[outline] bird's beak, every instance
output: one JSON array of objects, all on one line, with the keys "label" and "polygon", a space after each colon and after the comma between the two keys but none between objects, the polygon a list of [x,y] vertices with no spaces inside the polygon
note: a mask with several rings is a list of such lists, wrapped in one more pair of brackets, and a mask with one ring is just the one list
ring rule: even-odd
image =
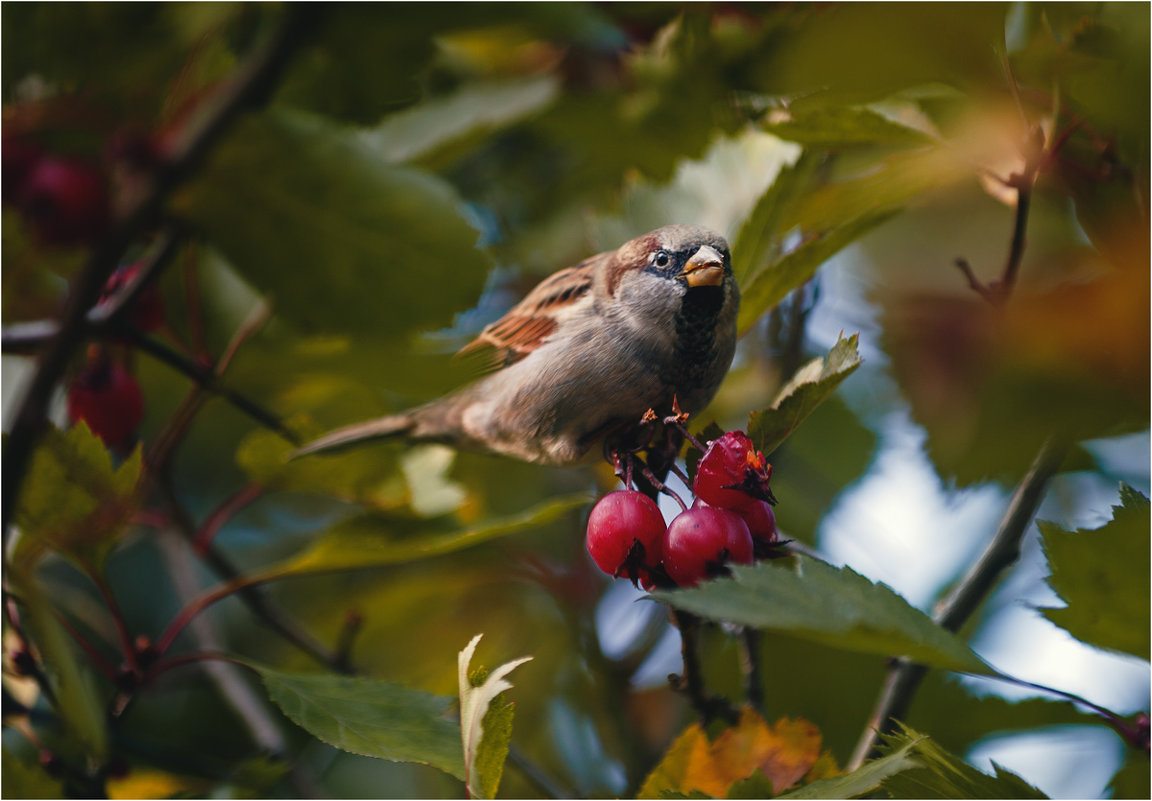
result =
[{"label": "bird's beak", "polygon": [[690,287],[711,286],[718,286],[723,282],[724,276],[723,256],[712,247],[705,245],[700,248],[688,261],[679,277],[684,278]]}]

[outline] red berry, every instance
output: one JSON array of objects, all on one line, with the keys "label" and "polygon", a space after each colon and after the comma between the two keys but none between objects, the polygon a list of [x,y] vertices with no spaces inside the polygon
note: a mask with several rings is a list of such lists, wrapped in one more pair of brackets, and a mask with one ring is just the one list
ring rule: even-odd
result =
[{"label": "red berry", "polygon": [[143,416],[143,397],[138,383],[132,374],[111,361],[99,359],[86,367],[70,385],[67,395],[68,418],[73,422],[85,421],[90,429],[110,447],[124,451],[128,449],[131,439]]},{"label": "red berry", "polygon": [[[130,319],[137,328],[144,332],[154,331],[163,323],[164,317],[163,301],[155,284],[150,284],[135,300],[131,310]],[[101,295],[99,303],[105,303],[133,280],[143,267],[139,262],[116,269],[107,281]]]},{"label": "red berry", "polygon": [[[752,504],[743,509],[735,509],[731,510],[741,517],[748,527],[753,540],[757,540],[770,543],[778,541],[778,536],[774,513],[771,505],[765,501],[753,500]],[[698,497],[694,502],[692,508],[701,508],[710,507],[709,503]]]},{"label": "red berry", "polygon": [[732,431],[724,434],[712,442],[698,464],[693,487],[694,494],[712,506],[736,510],[741,510],[751,507],[758,499],[766,500],[770,497],[769,486],[771,470],[762,453],[756,451],[750,438],[742,432]]},{"label": "red berry", "polygon": [[663,561],[666,572],[679,586],[692,587],[705,579],[720,572],[724,564],[730,562],[747,564],[753,561],[753,545],[748,526],[738,514],[726,509],[700,505],[678,515],[668,527],[663,544]]},{"label": "red berry", "polygon": [[18,197],[18,202],[40,239],[49,244],[82,244],[92,241],[103,232],[109,218],[109,202],[107,185],[101,171],[86,162],[55,157],[45,157],[38,160],[26,176]]},{"label": "red berry", "polygon": [[598,501],[591,512],[587,527],[586,542],[589,553],[600,569],[610,575],[645,580],[648,572],[643,568],[657,565],[661,559],[660,546],[666,527],[663,516],[655,502],[644,494],[630,489],[610,493]]}]

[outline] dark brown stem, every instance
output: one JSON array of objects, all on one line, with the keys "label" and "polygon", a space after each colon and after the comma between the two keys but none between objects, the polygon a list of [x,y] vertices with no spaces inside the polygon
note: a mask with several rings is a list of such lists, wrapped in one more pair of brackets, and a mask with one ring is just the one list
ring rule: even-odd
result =
[{"label": "dark brown stem", "polygon": [[243,112],[265,103],[293,55],[316,26],[317,7],[306,3],[286,6],[275,30],[246,57],[234,75],[209,102],[203,113],[177,134],[166,159],[137,196],[130,198],[105,235],[95,246],[77,280],[63,310],[56,335],[46,344],[34,373],[15,412],[9,437],[4,450],[5,468],[2,481],[0,530],[6,547],[10,523],[31,456],[47,424],[46,412],[53,392],[71,359],[84,340],[88,312],[95,304],[107,280],[141,233],[151,226],[172,192],[199,167],[210,150]]},{"label": "dark brown stem", "polygon": [[262,485],[255,483],[249,483],[228,498],[209,514],[197,530],[192,540],[192,545],[197,554],[203,555],[211,545],[216,534],[235,514],[259,498],[264,494],[265,489]]},{"label": "dark brown stem", "polygon": [[761,713],[764,713],[763,675],[760,649],[761,643],[761,635],[757,629],[750,627],[744,627],[741,638],[741,665],[744,676],[745,693],[748,704]]},{"label": "dark brown stem", "polygon": [[718,718],[722,718],[730,723],[734,724],[740,719],[737,711],[724,697],[711,695],[706,690],[699,655],[699,636],[700,618],[689,612],[672,608],[671,613],[675,624],[680,631],[682,643],[683,673],[679,675],[669,675],[669,681],[674,690],[685,694],[705,725]]},{"label": "dark brown stem", "polygon": [[[1066,451],[1064,444],[1049,440],[1040,450],[1029,471],[1015,491],[996,534],[980,558],[958,583],[934,616],[934,622],[952,632],[958,631],[993,589],[1003,573],[1017,561],[1021,542],[1042,499],[1048,482],[1057,471]],[[860,766],[869,756],[874,756],[878,733],[887,733],[893,730],[895,721],[904,718],[927,669],[903,659],[894,659],[877,703],[847,769],[851,771]]]}]

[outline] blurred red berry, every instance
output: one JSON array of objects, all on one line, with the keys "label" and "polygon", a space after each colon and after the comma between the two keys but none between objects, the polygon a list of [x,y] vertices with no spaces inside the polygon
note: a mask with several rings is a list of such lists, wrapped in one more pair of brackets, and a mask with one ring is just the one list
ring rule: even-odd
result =
[{"label": "blurred red berry", "polygon": [[635,580],[648,581],[646,567],[656,566],[661,558],[660,548],[666,527],[663,516],[655,502],[644,494],[630,489],[610,493],[599,500],[591,512],[587,527],[586,544],[591,556],[601,570],[612,576],[623,576]]},{"label": "blurred red berry", "polygon": [[754,559],[752,538],[747,525],[739,515],[727,509],[701,505],[681,513],[669,525],[663,541],[663,563],[668,576],[681,587],[693,587],[703,580],[721,572],[723,565],[730,563],[749,564]]},{"label": "blurred red berry", "polygon": [[74,423],[83,420],[93,432],[109,446],[117,450],[126,451],[131,443],[131,439],[143,416],[144,406],[142,392],[134,376],[119,365],[105,359],[99,359],[89,364],[74,380],[67,391],[67,407],[69,419]]},{"label": "blurred red berry", "polygon": [[724,434],[712,442],[698,464],[693,487],[694,494],[711,506],[741,511],[750,507],[758,500],[769,500],[771,496],[769,489],[771,470],[762,453],[756,451],[750,438],[742,432],[732,431]]},{"label": "blurred red berry", "polygon": [[3,201],[6,205],[15,203],[19,193],[29,174],[43,156],[43,152],[39,146],[22,137],[5,134],[0,141],[0,159],[3,163],[0,167],[0,190],[3,196]]},{"label": "blurred red berry", "polygon": [[24,178],[17,197],[18,204],[28,219],[37,236],[45,243],[67,245],[83,244],[95,240],[104,230],[109,220],[109,200],[107,183],[103,175],[96,167],[83,161],[45,156],[37,161]]},{"label": "blurred red berry", "polygon": [[[164,310],[163,301],[155,284],[150,284],[134,301],[130,314],[131,321],[140,331],[151,332],[160,327],[164,320]],[[117,269],[107,281],[101,295],[99,303],[105,303],[136,278],[143,266],[137,262]]]}]

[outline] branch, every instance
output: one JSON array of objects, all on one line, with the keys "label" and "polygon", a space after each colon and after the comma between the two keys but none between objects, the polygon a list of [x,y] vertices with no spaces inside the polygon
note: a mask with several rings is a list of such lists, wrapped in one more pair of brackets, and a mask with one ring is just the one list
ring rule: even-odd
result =
[{"label": "branch", "polygon": [[293,55],[316,24],[317,8],[311,4],[288,4],[274,31],[258,44],[203,112],[179,133],[167,159],[136,196],[131,198],[90,254],[61,315],[57,333],[46,346],[36,370],[17,408],[4,454],[6,461],[2,487],[0,528],[6,544],[10,523],[31,456],[47,424],[46,413],[53,391],[78,347],[82,344],[89,310],[94,306],[106,282],[142,231],[152,224],[172,191],[189,177],[244,110],[261,106],[269,97]]},{"label": "branch", "polygon": [[[942,603],[938,612],[933,616],[936,623],[952,632],[958,631],[989,594],[1001,576],[1019,557],[1021,542],[1042,499],[1048,482],[1057,471],[1067,450],[1065,444],[1050,440],[1040,450],[1029,471],[1015,491],[996,534],[980,558]],[[848,766],[847,771],[855,770],[874,753],[878,733],[887,733],[893,730],[895,720],[904,718],[914,695],[928,669],[924,667],[900,658],[893,661],[878,701]]]},{"label": "branch", "polygon": [[738,712],[725,698],[708,694],[705,687],[702,669],[699,658],[699,639],[700,618],[688,612],[672,608],[673,621],[680,631],[682,641],[683,675],[669,675],[669,681],[673,689],[686,695],[700,717],[704,726],[717,718],[722,718],[734,725],[739,719]]}]

